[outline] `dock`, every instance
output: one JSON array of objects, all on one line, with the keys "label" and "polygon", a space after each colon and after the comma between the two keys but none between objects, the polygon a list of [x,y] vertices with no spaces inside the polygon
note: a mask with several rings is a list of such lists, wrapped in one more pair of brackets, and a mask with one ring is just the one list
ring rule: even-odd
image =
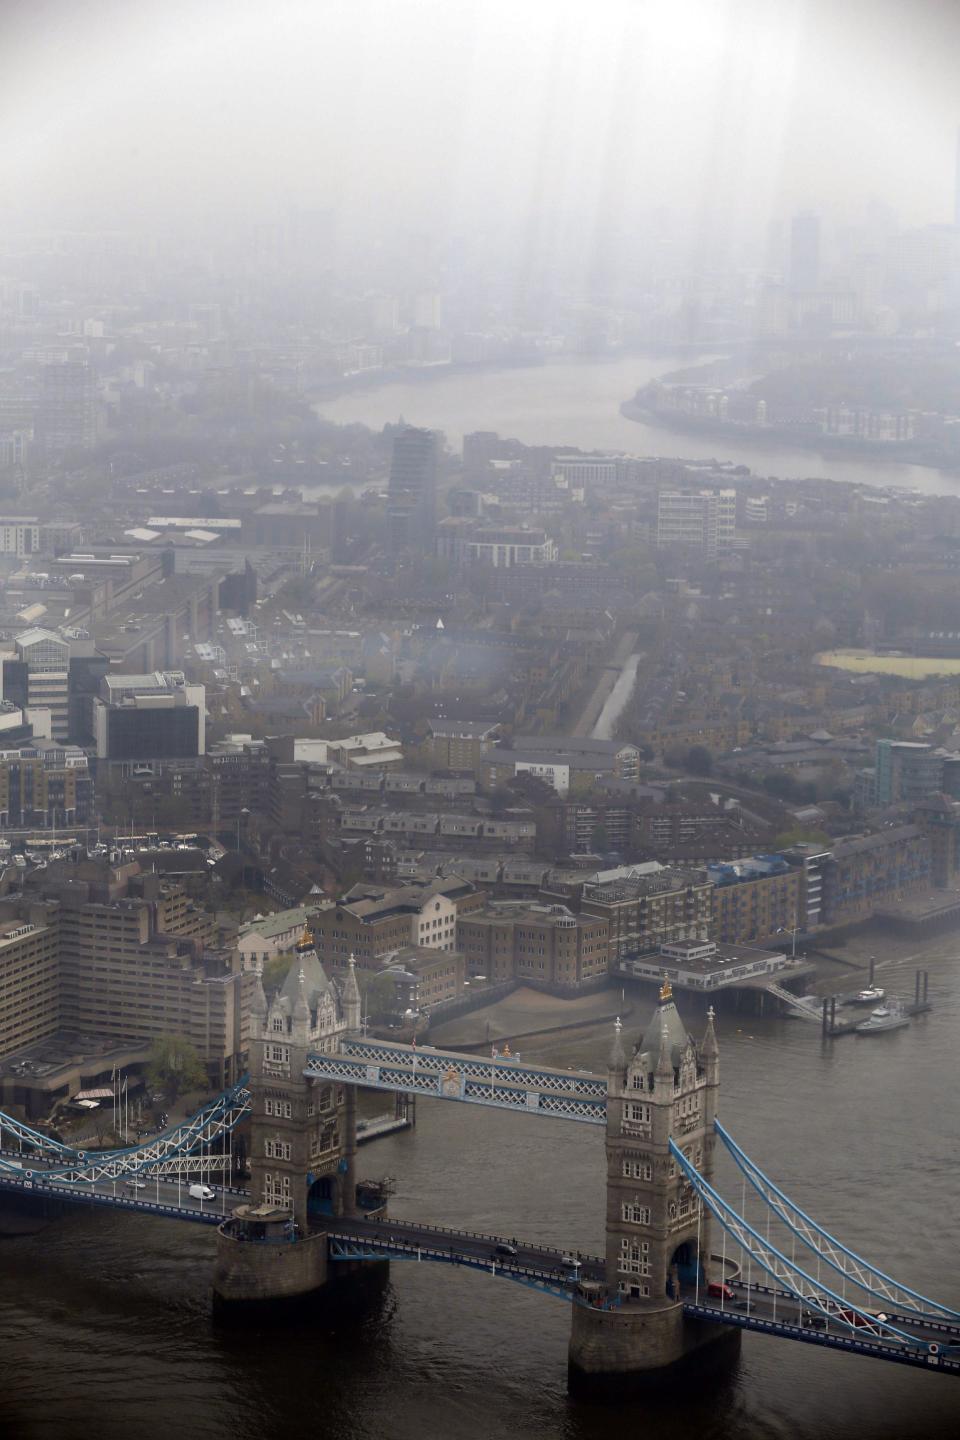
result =
[{"label": "dock", "polygon": [[[848,1020],[837,1020],[837,1008],[851,1003],[857,992],[850,992],[846,994],[823,997],[821,1013],[822,1034],[827,1038],[834,1038],[857,1032],[857,1028],[869,1015],[869,1010],[865,1007],[855,1016]],[[900,1006],[901,1013],[909,1017],[931,1011],[933,1007],[928,995],[929,976],[927,970],[917,970],[915,978],[915,992],[913,1002]],[[874,966],[871,960],[869,985],[874,986]]]},{"label": "dock", "polygon": [[368,1118],[358,1119],[356,1127],[356,1140],[358,1147],[388,1135],[415,1127],[416,1120],[416,1100],[414,1096],[401,1095],[398,1092],[394,1109]]}]

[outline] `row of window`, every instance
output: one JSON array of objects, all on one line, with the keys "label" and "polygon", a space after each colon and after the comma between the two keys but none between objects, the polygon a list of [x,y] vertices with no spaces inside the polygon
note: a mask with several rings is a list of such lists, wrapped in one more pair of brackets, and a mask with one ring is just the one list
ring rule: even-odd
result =
[{"label": "row of window", "polygon": [[651,1160],[645,1156],[625,1156],[622,1161],[622,1175],[627,1178],[632,1178],[650,1181],[653,1177],[653,1168]]},{"label": "row of window", "polygon": [[265,1158],[290,1161],[292,1157],[292,1147],[291,1142],[278,1139],[265,1139],[264,1146],[264,1152]]},{"label": "row of window", "polygon": [[284,1118],[288,1119],[292,1118],[292,1102],[288,1100],[275,1099],[267,1097],[264,1103],[265,1114],[271,1117]]},{"label": "row of window", "polygon": [[629,1223],[646,1225],[650,1225],[651,1213],[650,1207],[641,1204],[635,1200],[623,1202],[621,1208],[622,1220]]}]

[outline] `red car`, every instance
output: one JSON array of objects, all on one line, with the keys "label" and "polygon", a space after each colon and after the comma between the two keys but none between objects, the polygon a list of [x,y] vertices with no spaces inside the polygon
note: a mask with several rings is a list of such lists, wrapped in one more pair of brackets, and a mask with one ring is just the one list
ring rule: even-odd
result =
[{"label": "red car", "polygon": [[708,1296],[721,1299],[725,1301],[733,1301],[735,1297],[733,1290],[728,1286],[721,1282],[710,1282],[707,1287],[707,1292]]}]

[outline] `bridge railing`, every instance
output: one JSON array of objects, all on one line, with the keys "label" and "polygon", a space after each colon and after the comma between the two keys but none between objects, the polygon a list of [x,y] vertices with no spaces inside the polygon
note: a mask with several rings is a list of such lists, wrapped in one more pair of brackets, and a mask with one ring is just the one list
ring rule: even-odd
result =
[{"label": "bridge railing", "polygon": [[[358,1217],[358,1221],[341,1219],[336,1230],[349,1229],[356,1224],[358,1235],[368,1236],[372,1233],[381,1232],[392,1226],[404,1227],[427,1233],[488,1242],[492,1244],[505,1243],[515,1243],[522,1244],[523,1249],[551,1255],[567,1253],[562,1246],[548,1246],[532,1244],[526,1241],[515,1241],[508,1237],[425,1223],[393,1217],[375,1220],[366,1220]],[[604,1264],[604,1257],[580,1254],[580,1263]],[[328,1227],[328,1233],[334,1233],[332,1227]]]}]

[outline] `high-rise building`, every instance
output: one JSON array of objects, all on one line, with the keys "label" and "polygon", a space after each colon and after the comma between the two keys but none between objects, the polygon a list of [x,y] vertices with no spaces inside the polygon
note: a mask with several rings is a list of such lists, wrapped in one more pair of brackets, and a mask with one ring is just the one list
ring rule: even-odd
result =
[{"label": "high-rise building", "polygon": [[818,286],[820,274],[820,218],[814,212],[801,212],[793,217],[791,224],[789,260],[789,284],[794,291],[812,290]]},{"label": "high-rise building", "polygon": [[658,496],[657,547],[663,549],[682,546],[702,551],[707,558],[714,558],[720,550],[728,549],[734,544],[736,521],[736,491],[732,489],[705,490],[661,491]]},{"label": "high-rise building", "polygon": [[28,709],[49,709],[51,713],[51,734],[55,740],[65,740],[69,732],[69,687],[70,643],[54,632],[41,627],[33,627],[17,636],[15,641],[16,661],[4,661],[3,670],[4,697]]},{"label": "high-rise building", "polygon": [[204,754],[205,745],[205,686],[187,684],[183,672],[156,672],[142,675],[105,674],[101,680],[100,695],[93,700],[93,729],[98,760],[128,762],[194,757]]},{"label": "high-rise building", "polygon": [[86,361],[64,361],[42,366],[40,373],[40,386],[36,425],[39,441],[47,453],[57,453],[76,448],[90,448],[96,439],[96,410],[94,377]]},{"label": "high-rise building", "polygon": [[407,426],[394,437],[388,491],[388,503],[391,545],[394,550],[413,549],[432,551],[435,538],[437,464],[437,437],[432,431]]}]

